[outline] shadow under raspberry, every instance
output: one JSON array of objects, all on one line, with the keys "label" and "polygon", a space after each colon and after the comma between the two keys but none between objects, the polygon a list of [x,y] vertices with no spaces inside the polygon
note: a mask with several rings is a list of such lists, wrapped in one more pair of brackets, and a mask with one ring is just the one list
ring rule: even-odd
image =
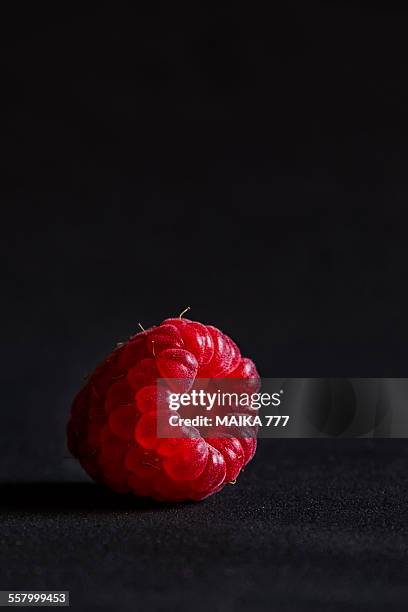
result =
[{"label": "shadow under raspberry", "polygon": [[58,511],[63,513],[80,512],[90,512],[95,513],[113,511],[132,511],[143,512],[151,510],[160,511],[171,508],[174,504],[157,502],[146,498],[138,498],[129,494],[125,495],[112,492],[104,487],[91,482],[31,482],[6,482],[0,483],[0,515],[12,512],[29,513],[37,512],[46,514]]}]

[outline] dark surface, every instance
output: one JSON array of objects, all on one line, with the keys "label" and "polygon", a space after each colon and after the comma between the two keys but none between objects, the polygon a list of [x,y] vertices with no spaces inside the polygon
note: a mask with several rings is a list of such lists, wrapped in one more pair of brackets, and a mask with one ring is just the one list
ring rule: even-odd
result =
[{"label": "dark surface", "polygon": [[2,301],[0,476],[0,490],[2,508],[0,588],[70,588],[76,609],[95,602],[120,609],[287,609],[406,609],[406,446],[398,442],[263,442],[261,452],[237,485],[202,504],[161,509],[114,498],[83,482],[84,476],[65,450],[64,430],[70,403],[84,376],[116,343],[132,334],[140,321],[147,327],[192,305],[192,317],[216,325],[231,335],[266,377],[407,376],[408,351],[407,226],[407,11],[395,2],[283,2],[268,13],[244,3],[220,3],[212,10],[204,3],[134,3],[123,9],[101,1],[97,8],[31,4],[1,18],[2,149],[1,222]]},{"label": "dark surface", "polygon": [[302,441],[264,440],[254,463],[249,466],[236,485],[199,504],[163,505],[115,496],[88,482],[21,483],[1,486],[1,588],[70,589],[73,609],[88,609],[93,606],[109,609],[180,610],[321,610],[406,610],[408,569],[407,565],[408,539],[406,480],[408,444],[385,441]]}]

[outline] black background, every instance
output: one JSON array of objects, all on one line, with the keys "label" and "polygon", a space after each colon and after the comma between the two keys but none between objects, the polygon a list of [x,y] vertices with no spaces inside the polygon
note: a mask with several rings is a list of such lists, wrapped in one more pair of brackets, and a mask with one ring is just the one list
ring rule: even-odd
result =
[{"label": "black background", "polygon": [[187,608],[225,610],[236,609],[319,610],[405,608],[407,594],[406,444],[398,441],[263,441],[258,454],[236,486],[198,505],[163,507],[115,497],[90,484],[65,449],[64,430],[70,403],[84,376],[118,342],[136,331],[139,320],[147,327],[192,305],[192,318],[217,325],[232,336],[265,376],[406,376],[408,356],[407,229],[407,13],[393,2],[311,2],[287,2],[270,10],[241,3],[191,3],[103,4],[76,9],[69,5],[18,5],[1,19],[2,105],[1,247],[2,251],[2,414],[0,428],[1,564],[0,589],[71,589],[72,607],[168,610]]}]

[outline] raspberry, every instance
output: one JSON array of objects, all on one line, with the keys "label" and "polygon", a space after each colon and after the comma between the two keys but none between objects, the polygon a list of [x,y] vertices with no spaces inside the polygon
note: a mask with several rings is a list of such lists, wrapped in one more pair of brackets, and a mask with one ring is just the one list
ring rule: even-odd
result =
[{"label": "raspberry", "polygon": [[[199,430],[192,427],[180,427],[180,437],[157,437],[157,415],[165,410],[170,414],[168,402],[170,392],[182,393],[191,389],[196,378],[236,378],[238,391],[250,393],[259,390],[259,376],[253,362],[247,358],[242,358],[237,345],[217,328],[179,317],[167,319],[161,324],[132,336],[126,343],[119,345],[96,369],[74,400],[67,429],[68,448],[92,478],[119,492],[131,492],[138,496],[146,496],[165,501],[201,500],[222,489],[225,484],[235,481],[243,467],[251,460],[256,451],[256,432],[234,428],[224,437],[202,437]],[[168,390],[156,386],[157,378],[166,379]]]}]

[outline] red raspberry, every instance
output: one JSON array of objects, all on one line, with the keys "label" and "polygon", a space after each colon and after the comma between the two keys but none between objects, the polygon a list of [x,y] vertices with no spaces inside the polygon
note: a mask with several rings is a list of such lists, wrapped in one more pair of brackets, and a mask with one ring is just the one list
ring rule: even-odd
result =
[{"label": "red raspberry", "polygon": [[242,357],[236,344],[217,328],[181,318],[166,319],[162,324],[137,334],[115,349],[94,372],[75,398],[67,428],[68,447],[91,477],[119,492],[131,492],[139,496],[149,496],[158,500],[179,501],[188,499],[201,500],[218,491],[228,482],[235,481],[241,470],[254,456],[256,449],[256,437],[245,437],[239,429],[229,431],[229,435],[221,438],[203,438],[198,430],[192,427],[181,427],[181,438],[157,438],[157,411],[168,411],[168,394],[176,389],[167,391],[156,387],[157,378],[177,379],[177,393],[189,390],[195,378],[239,378],[239,389],[248,392],[257,391],[259,376],[252,361]]}]

